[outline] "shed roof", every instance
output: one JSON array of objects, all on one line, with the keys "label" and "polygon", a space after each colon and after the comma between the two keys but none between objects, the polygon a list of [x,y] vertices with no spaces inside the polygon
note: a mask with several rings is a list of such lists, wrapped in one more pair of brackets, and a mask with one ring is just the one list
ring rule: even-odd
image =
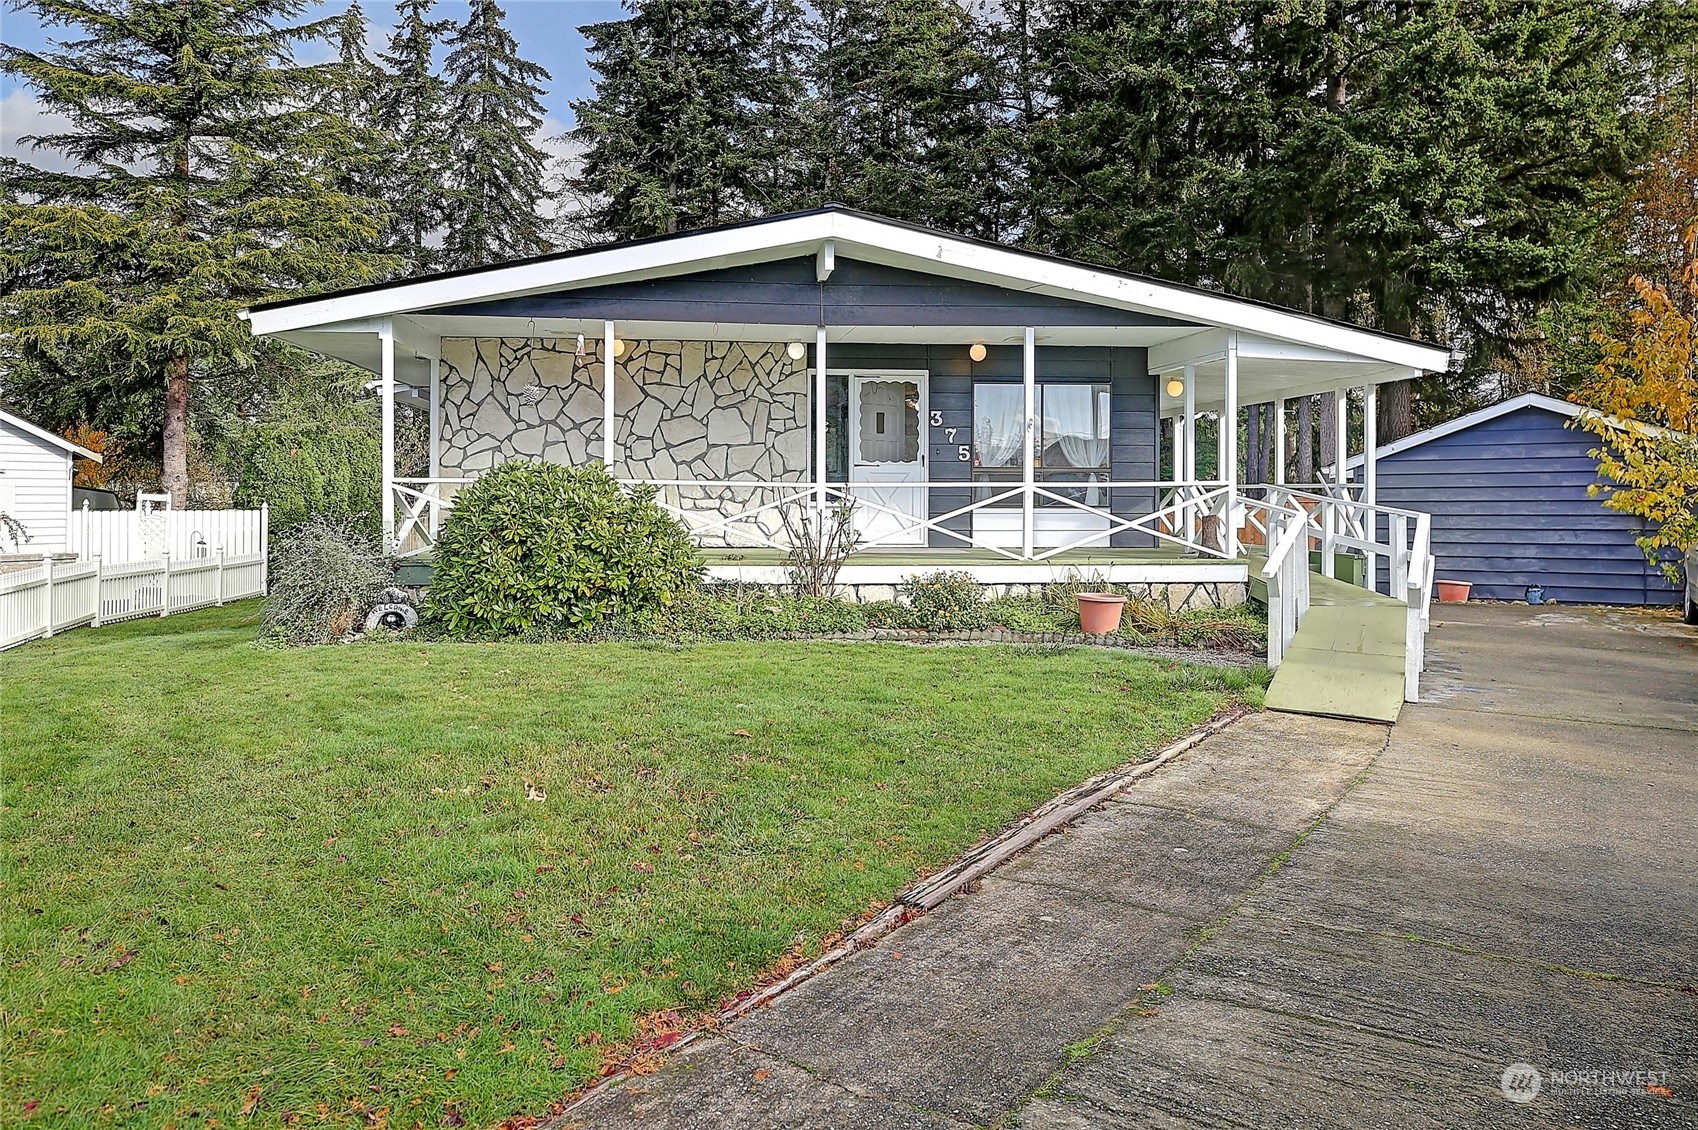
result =
[{"label": "shed roof", "polygon": [[[1606,417],[1594,409],[1539,393],[1529,392],[1472,412],[1377,448],[1375,457],[1382,459],[1420,446],[1526,408],[1533,408],[1574,419],[1585,417],[1604,420],[1611,427],[1647,432],[1659,432],[1665,430],[1639,421]],[[1349,458],[1345,465],[1348,470],[1361,467],[1365,457],[1359,454]]]},{"label": "shed roof", "polygon": [[102,455],[72,442],[13,413],[0,408],[0,420],[35,438],[46,442],[79,457],[86,458],[98,463],[103,461]]}]

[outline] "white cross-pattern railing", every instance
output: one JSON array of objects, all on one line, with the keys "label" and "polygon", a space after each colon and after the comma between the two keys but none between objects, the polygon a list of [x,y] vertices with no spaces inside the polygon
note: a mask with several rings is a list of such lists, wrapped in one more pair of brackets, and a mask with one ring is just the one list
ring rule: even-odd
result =
[{"label": "white cross-pattern railing", "polygon": [[51,554],[31,568],[0,575],[0,650],[85,625],[95,627],[146,616],[166,616],[266,594],[266,555],[263,551],[228,556],[220,546],[209,556],[180,560],[169,557],[106,566],[101,558],[56,562]]},{"label": "white cross-pattern railing", "polygon": [[[1333,576],[1338,552],[1353,549],[1366,557],[1365,587],[1380,592],[1377,563],[1383,556],[1389,567],[1383,593],[1405,605],[1405,700],[1418,701],[1420,675],[1425,666],[1425,645],[1436,566],[1431,547],[1431,517],[1426,513],[1370,503],[1349,487],[1318,492],[1278,484],[1248,488],[1262,497],[1246,500],[1247,525],[1265,531],[1269,551],[1262,577],[1268,582],[1270,666],[1277,666],[1308,609],[1308,556],[1318,550],[1323,575]],[[1295,573],[1300,562],[1302,577]]]},{"label": "white cross-pattern railing", "polygon": [[[653,487],[659,504],[677,517],[698,541],[722,541],[733,547],[791,548],[779,515],[787,507],[813,511],[850,501],[863,519],[876,517],[882,520],[857,538],[857,549],[911,547],[936,540],[948,545],[981,549],[1013,561],[1044,561],[1073,550],[1106,545],[1116,533],[1140,534],[1204,557],[1227,559],[1225,533],[1232,487],[1217,481],[1125,480],[1073,483],[996,484],[927,480],[899,483],[826,483],[823,492],[815,481],[728,478],[724,479],[622,479],[624,485]],[[436,543],[444,517],[469,478],[402,478],[394,483],[396,555],[403,558],[427,553]],[[1041,521],[1059,514],[1079,514],[1095,520],[1089,529],[1045,532],[1029,553],[989,534],[973,531],[972,515],[991,512],[1010,513],[1029,491]],[[932,514],[933,491],[977,493],[971,502]],[[1087,490],[1109,499],[1106,505],[1092,505],[1065,492]],[[905,508],[879,499],[899,491],[915,504]],[[1134,511],[1124,504],[1142,498]],[[1120,492],[1123,504],[1115,504],[1114,493]]]}]

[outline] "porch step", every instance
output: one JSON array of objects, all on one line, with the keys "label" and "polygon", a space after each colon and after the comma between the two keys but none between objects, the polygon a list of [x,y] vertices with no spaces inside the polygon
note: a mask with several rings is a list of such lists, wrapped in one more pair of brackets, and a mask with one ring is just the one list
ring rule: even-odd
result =
[{"label": "porch step", "polygon": [[1389,723],[1397,721],[1404,700],[1406,609],[1400,602],[1346,582],[1311,575],[1311,606],[1265,696],[1267,710]]}]

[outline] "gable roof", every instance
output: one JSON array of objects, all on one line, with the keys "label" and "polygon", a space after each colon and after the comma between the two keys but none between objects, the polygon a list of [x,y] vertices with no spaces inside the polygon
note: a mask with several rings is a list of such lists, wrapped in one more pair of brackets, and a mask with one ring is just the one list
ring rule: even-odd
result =
[{"label": "gable roof", "polygon": [[103,456],[36,425],[0,407],[0,421],[17,429],[33,437],[71,453],[76,456],[92,460],[97,463],[103,462]]},{"label": "gable roof", "polygon": [[1261,302],[943,232],[831,204],[817,209],[345,290],[259,304],[244,312],[256,336],[334,326],[350,329],[362,322],[407,314],[420,315],[460,304],[665,277],[796,256],[819,256],[823,281],[832,258],[839,256],[1135,312],[1173,318],[1328,350],[1417,371],[1440,371],[1449,364],[1449,349]]},{"label": "gable roof", "polygon": [[[1610,426],[1620,429],[1647,432],[1660,432],[1664,430],[1635,420],[1624,420],[1603,416],[1597,410],[1542,394],[1529,392],[1472,412],[1377,448],[1375,457],[1381,459],[1469,429],[1475,426],[1527,408],[1538,409],[1571,419],[1584,417],[1603,420]],[[1359,454],[1349,458],[1345,465],[1347,469],[1363,466],[1364,456]]]}]

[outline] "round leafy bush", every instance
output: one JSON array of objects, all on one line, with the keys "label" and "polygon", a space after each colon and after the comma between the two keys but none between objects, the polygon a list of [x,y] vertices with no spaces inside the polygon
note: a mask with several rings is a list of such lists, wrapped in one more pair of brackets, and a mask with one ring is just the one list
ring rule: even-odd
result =
[{"label": "round leafy bush", "polygon": [[345,637],[362,618],[375,597],[392,582],[392,570],[375,543],[353,520],[319,516],[309,517],[277,536],[273,543],[259,637],[264,641],[290,645],[324,644]]},{"label": "round leafy bush", "polygon": [[903,582],[899,591],[909,605],[911,626],[936,631],[980,629],[990,624],[990,609],[984,598],[983,589],[970,574],[938,571],[928,574],[914,576]]},{"label": "round leafy bush", "polygon": [[683,526],[656,503],[653,487],[625,490],[600,466],[576,468],[534,461],[513,461],[487,472],[459,494],[436,546],[428,609],[452,635],[518,634],[554,628],[585,629],[610,615],[635,616],[668,606],[700,580],[704,564]]}]

